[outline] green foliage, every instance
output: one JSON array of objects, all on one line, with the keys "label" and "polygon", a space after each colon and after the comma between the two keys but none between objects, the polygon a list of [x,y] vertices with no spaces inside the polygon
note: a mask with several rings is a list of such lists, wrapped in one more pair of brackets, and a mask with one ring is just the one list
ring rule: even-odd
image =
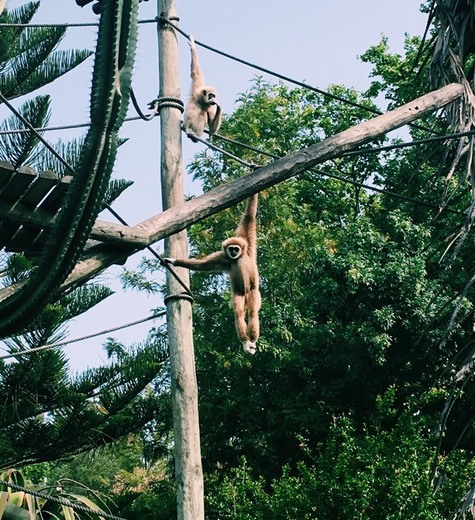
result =
[{"label": "green foliage", "polygon": [[[167,432],[169,425],[168,398],[162,393],[163,381],[167,379],[167,356],[163,337],[158,330],[150,334],[146,342],[128,348],[120,345],[121,356],[112,356],[108,366],[88,370],[74,377],[69,376],[66,355],[59,349],[48,349],[18,357],[16,362],[4,364],[0,367],[0,389],[6,397],[0,411],[0,467],[18,466],[33,462],[54,460],[110,442],[134,431],[138,431],[152,420],[157,420]],[[47,306],[37,319],[35,330],[22,337],[10,338],[5,344],[11,353],[24,352],[31,348],[61,340],[65,333],[65,321],[94,305],[109,294],[109,290],[96,286],[84,286],[71,293],[54,305]]]},{"label": "green foliage", "polygon": [[[457,506],[460,498],[457,486],[463,485],[463,475],[475,471],[474,463],[469,453],[450,454],[440,464],[449,471],[455,469],[454,481],[446,488],[434,494],[431,482],[431,465],[433,458],[433,446],[423,418],[412,409],[406,409],[389,430],[381,424],[392,417],[387,415],[382,422],[368,426],[360,434],[351,418],[342,416],[333,419],[326,442],[312,452],[303,438],[299,444],[304,458],[294,469],[284,465],[281,475],[268,486],[262,478],[254,476],[252,468],[244,461],[238,467],[227,473],[217,471],[210,477],[208,487],[207,518],[227,520],[264,520],[270,518],[277,520],[304,519],[363,519],[367,520],[394,519],[432,520],[449,518]],[[392,391],[380,399],[380,404],[384,409],[394,405]]]},{"label": "green foliage", "polygon": [[[461,223],[456,211],[464,211],[471,198],[461,177],[453,177],[448,191],[440,172],[454,152],[450,148],[432,143],[414,148],[338,158],[259,195],[258,259],[263,299],[258,353],[252,358],[242,353],[235,335],[228,283],[224,275],[193,273],[192,286],[195,297],[194,330],[200,398],[202,450],[208,493],[208,518],[232,519],[355,518],[446,518],[455,510],[474,469],[471,452],[458,449],[436,458],[438,439],[432,435],[446,397],[444,376],[460,346],[471,339],[473,288],[463,298],[457,323],[446,332],[456,300],[471,277],[464,267],[473,263],[470,236],[451,265],[441,262],[445,239]],[[278,156],[305,147],[368,118],[368,112],[306,91],[268,84],[258,78],[241,98],[237,110],[223,122],[222,133]],[[392,103],[402,103],[417,96],[421,87],[410,73],[416,60],[418,40],[407,39],[407,57],[391,56],[385,44],[364,55],[386,83],[373,84],[370,95],[384,91]],[[206,254],[216,250],[223,238],[233,233],[242,210],[241,205],[194,225],[189,232],[192,254]],[[248,173],[230,159],[208,151],[198,155],[189,172],[208,189]],[[463,398],[458,405],[468,410],[449,426],[469,436],[464,447],[472,443],[472,428],[464,429],[474,410]],[[146,270],[158,267],[150,263],[127,277],[130,285],[156,291]],[[270,157],[226,143],[225,148],[251,163],[263,164]],[[369,98],[335,85],[332,92],[374,109]],[[438,204],[445,195],[455,213],[440,213],[428,209],[424,202]],[[450,475],[447,483],[434,495],[432,478],[436,460],[438,475]],[[444,116],[440,113],[428,119],[435,129],[444,127]],[[362,187],[361,183],[378,185],[390,193],[381,194]],[[412,130],[414,135],[425,135],[420,128]]]},{"label": "green foliage", "polygon": [[427,90],[426,78],[422,73],[426,58],[419,54],[421,43],[420,37],[411,37],[406,34],[405,43],[405,55],[391,54],[389,48],[388,39],[383,37],[380,43],[371,47],[360,57],[363,62],[370,63],[375,67],[369,76],[381,78],[378,80],[374,80],[366,93],[371,99],[383,94],[389,101],[389,108],[404,104],[423,94]]},{"label": "green foliage", "polygon": [[[57,504],[54,499],[37,497],[25,491],[20,491],[2,484],[0,494],[0,517],[5,513],[5,518],[21,520],[35,518],[51,518],[69,520],[75,520],[73,518],[94,520],[103,518],[92,512],[79,512],[68,505]],[[94,496],[92,500],[83,494],[78,494],[78,489],[82,492],[89,491],[84,485],[65,479],[59,481],[52,486],[45,487],[43,481],[39,486],[35,486],[25,478],[22,472],[13,469],[3,472],[0,476],[1,480],[7,481],[9,484],[21,486],[33,492],[40,492],[56,498],[67,500],[72,504],[86,507],[94,511],[110,511],[106,504],[102,499],[98,505],[98,495],[94,493],[89,493]]]},{"label": "green foliage", "polygon": [[[0,28],[0,91],[8,98],[14,98],[32,92],[56,79],[76,67],[91,55],[92,51],[54,51],[65,35],[66,27],[33,28],[29,27],[11,27],[5,26]],[[28,24],[34,16],[41,2],[31,2],[12,10],[5,9],[0,15],[0,23]]]},{"label": "green foliage", "polygon": [[[444,194],[444,181],[438,173],[447,150],[430,144],[408,150],[338,158],[259,195],[258,261],[262,284],[261,337],[257,355],[252,359],[240,352],[235,336],[226,278],[197,272],[191,279],[197,303],[194,314],[204,467],[212,475],[218,466],[228,479],[217,479],[225,488],[242,481],[244,487],[229,490],[229,500],[218,512],[241,511],[228,518],[258,518],[255,506],[259,492],[262,503],[274,500],[283,468],[288,466],[291,477],[307,461],[300,445],[300,438],[314,455],[328,456],[328,487],[321,491],[321,498],[334,490],[333,504],[319,498],[311,502],[325,504],[319,514],[305,508],[293,513],[281,503],[272,510],[263,509],[262,518],[292,518],[324,518],[338,513],[337,489],[348,472],[344,490],[349,505],[341,518],[367,518],[350,513],[351,504],[359,511],[375,509],[374,518],[408,518],[443,518],[456,504],[456,493],[443,491],[443,498],[432,499],[430,472],[437,443],[428,433],[427,416],[411,423],[403,407],[425,392],[444,373],[461,344],[470,339],[473,290],[465,297],[456,327],[452,327],[449,341],[446,332],[455,301],[471,275],[458,267],[473,259],[467,242],[448,272],[440,261],[445,239],[460,222],[457,215],[445,213],[437,218],[422,202],[439,202]],[[279,155],[313,143],[369,117],[366,111],[324,99],[303,89],[288,90],[281,85],[272,86],[257,79],[236,110],[222,125],[223,133]],[[384,46],[365,57],[378,63],[374,74],[383,75],[387,84],[377,86],[398,104],[418,96],[419,85],[407,79],[417,52],[417,40],[408,40],[407,57],[391,57]],[[216,249],[221,239],[233,232],[241,210],[236,207],[192,227],[190,233],[192,253],[206,254]],[[358,452],[364,467],[377,455],[385,461],[375,470],[382,483],[379,490],[373,475],[357,486],[356,470],[332,468],[341,440],[332,419],[339,416],[338,428],[348,432],[348,448]],[[189,171],[209,189],[245,173],[230,160],[208,153],[198,156]],[[394,419],[387,416],[377,431],[367,426],[378,413],[377,401],[391,388],[394,393]],[[463,211],[470,199],[463,181],[452,181],[451,209]],[[373,183],[409,198],[403,200],[346,183],[341,178],[358,183]],[[265,159],[256,151],[229,149],[255,164]],[[340,96],[372,105],[350,90],[334,87]],[[463,488],[468,486],[467,474],[458,467],[453,478]],[[377,505],[384,493],[394,493],[395,501],[385,500],[386,512]],[[404,466],[412,446],[418,453],[413,465]],[[431,402],[431,410],[443,411],[443,396]],[[288,497],[298,495],[297,484],[285,496],[289,508],[295,502]],[[246,459],[246,473],[234,474],[243,455]],[[435,127],[444,125],[441,113],[430,118]],[[431,424],[437,422],[437,415],[430,417]]]},{"label": "green foliage", "polygon": [[[169,520],[176,515],[176,501],[173,480],[167,459],[161,458],[157,463],[147,459],[147,446],[151,440],[141,433],[139,436],[130,435],[125,439],[112,445],[80,455],[66,462],[44,463],[26,467],[22,473],[32,481],[45,483],[50,486],[65,485],[70,492],[80,493],[96,501],[99,497],[113,508],[116,513],[125,518],[139,518],[143,520]],[[69,476],[66,480],[63,475]],[[81,481],[81,486],[76,485]]]},{"label": "green foliage", "polygon": [[[115,349],[123,353],[120,357],[111,352],[110,365],[70,376],[66,355],[58,348],[49,348],[30,353],[29,349],[63,341],[67,331],[65,323],[108,297],[112,291],[104,286],[87,284],[68,292],[51,303],[47,303],[31,322],[29,332],[6,339],[4,347],[15,359],[0,364],[0,387],[5,396],[0,412],[0,467],[5,468],[34,462],[55,460],[107,443],[135,431],[163,415],[163,424],[168,425],[167,395],[160,393],[167,378],[166,363],[167,357],[163,336],[159,330],[153,331],[144,343]],[[138,2],[124,2],[122,16],[105,16],[97,60],[104,75],[97,71],[92,103],[96,105],[92,115],[97,128],[92,131],[86,152],[83,139],[69,143],[59,142],[56,147],[74,171],[89,160],[110,173],[113,161],[105,148],[122,144],[120,140],[114,138],[118,128],[118,122],[125,114],[136,36],[135,18]],[[0,29],[0,90],[8,97],[18,96],[44,85],[76,66],[91,54],[87,51],[54,52],[65,32],[65,28],[30,28],[5,26]],[[55,169],[60,176],[72,172],[45,150],[39,155],[38,140],[29,132],[1,137],[3,143],[1,159],[11,161],[16,168],[26,163],[40,170]],[[40,285],[46,280],[38,274],[38,265],[43,265],[48,276],[54,265],[43,257],[31,258],[17,254],[5,254],[3,258],[2,284],[27,283],[26,297],[30,299],[34,277]],[[40,96],[24,103],[19,110],[36,128],[46,126],[49,115],[49,96]],[[0,16],[2,23],[26,24],[32,19],[39,5],[36,1],[11,11],[4,10]],[[131,183],[121,180],[108,183],[106,177],[98,189],[104,193],[106,201],[111,202]],[[19,122],[13,117],[2,123],[2,130],[19,130]],[[117,92],[115,65],[121,67],[121,93]],[[103,159],[89,156],[97,145],[104,153]],[[98,131],[107,133],[107,146],[97,137]],[[66,219],[65,233],[70,235],[73,219]],[[60,247],[56,241],[50,252],[56,259]],[[1,317],[9,325],[11,316],[5,309]],[[90,177],[89,164],[83,167],[85,177]],[[93,202],[100,206],[103,200],[100,196]],[[73,208],[69,207],[75,218],[80,218]],[[109,3],[111,10],[118,8],[114,3]],[[20,323],[22,330],[26,324],[23,318]],[[90,206],[85,213],[95,213]],[[123,21],[121,31],[116,25]],[[52,294],[49,290],[47,296],[50,302]],[[71,254],[63,249],[66,256]]]},{"label": "green foliage", "polygon": [[[447,239],[460,224],[460,213],[472,200],[459,167],[446,183],[444,175],[456,152],[443,142],[408,149],[339,157],[259,195],[258,259],[262,285],[261,338],[254,358],[243,353],[236,338],[226,275],[193,273],[195,350],[200,394],[200,423],[207,495],[207,519],[434,519],[450,518],[474,475],[473,383],[469,381],[457,394],[442,438],[437,434],[454,360],[464,346],[470,362],[474,289],[468,286],[473,268],[473,239],[468,235],[457,256],[441,262]],[[48,460],[59,454],[69,454],[118,436],[148,421],[150,428],[143,433],[143,464],[128,452],[101,463],[107,467],[90,475],[97,486],[116,490],[118,507],[138,518],[173,518],[171,473],[167,467],[170,444],[169,376],[164,331],[153,330],[146,344],[129,349],[111,337],[105,346],[112,365],[87,372],[68,385],[62,380],[62,359],[35,358],[35,370],[49,381],[34,380],[28,405],[9,402],[8,417],[21,417],[1,440],[5,460],[18,460],[18,451],[35,460]],[[224,148],[250,162],[260,164],[312,144],[369,118],[371,112],[304,90],[269,84],[258,77],[240,98],[237,110],[222,123],[223,133],[258,148],[265,146],[267,155],[226,143]],[[418,39],[407,38],[405,56],[391,55],[385,39],[362,57],[374,65],[375,81],[365,95],[340,86],[330,86],[331,92],[374,110],[372,97],[383,93],[392,105],[400,104],[427,90],[421,70]],[[215,252],[223,238],[233,233],[242,210],[241,204],[193,226],[189,232],[193,254]],[[207,190],[249,172],[228,158],[209,151],[198,154],[189,171]],[[124,285],[155,293],[161,289],[153,277],[159,263],[146,260],[137,271],[124,273]],[[60,471],[83,475],[92,465],[91,460],[78,459]],[[10,395],[27,368],[23,363],[4,385],[4,395]],[[440,131],[447,121],[440,111],[423,122]],[[453,213],[429,210],[422,202],[449,204]],[[20,278],[29,268],[19,261],[14,275]],[[62,401],[53,401],[51,381],[55,381]],[[448,327],[457,300],[461,307],[452,327]],[[377,185],[390,193],[376,193],[362,184]],[[421,127],[410,130],[413,136],[428,136]],[[42,447],[41,454],[28,452],[24,446]],[[362,148],[366,149],[386,141],[384,137]],[[22,441],[14,445],[9,438],[15,435]],[[89,444],[77,439],[86,433]],[[32,394],[38,384],[42,394]],[[48,466],[44,473],[57,471]]]}]

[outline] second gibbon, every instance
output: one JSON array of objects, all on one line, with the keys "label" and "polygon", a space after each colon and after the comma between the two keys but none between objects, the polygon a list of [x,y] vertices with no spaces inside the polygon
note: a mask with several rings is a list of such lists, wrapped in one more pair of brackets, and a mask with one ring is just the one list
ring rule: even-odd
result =
[{"label": "second gibbon", "polygon": [[207,126],[210,134],[216,133],[220,127],[222,115],[221,114],[221,108],[217,101],[217,95],[216,90],[212,87],[206,86],[199,62],[196,46],[193,36],[189,36],[189,42],[191,53],[191,88],[189,98],[185,108],[183,127],[187,136],[196,142],[195,136],[202,137],[205,127]]},{"label": "second gibbon", "polygon": [[256,215],[257,211],[258,196],[256,193],[247,200],[246,207],[234,236],[225,240],[222,244],[222,249],[202,258],[192,259],[179,259],[171,258],[165,259],[173,265],[199,271],[205,271],[228,272],[231,287],[232,301],[235,317],[235,324],[237,335],[245,351],[253,355],[256,351],[256,344],[259,337],[259,319],[258,315],[261,305],[261,297],[259,289],[259,277],[257,265]]}]

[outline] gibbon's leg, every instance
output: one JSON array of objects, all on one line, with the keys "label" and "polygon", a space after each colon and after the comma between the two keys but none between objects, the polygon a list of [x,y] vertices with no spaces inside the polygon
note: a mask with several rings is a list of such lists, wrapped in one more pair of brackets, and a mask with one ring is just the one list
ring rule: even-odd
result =
[{"label": "gibbon's leg", "polygon": [[245,319],[245,302],[246,300],[244,295],[233,294],[232,299],[232,303],[235,315],[235,322],[236,332],[238,337],[242,344],[245,351],[253,354],[256,351],[252,352],[248,349],[247,325]]},{"label": "gibbon's leg", "polygon": [[251,289],[247,297],[248,323],[248,327],[247,331],[249,340],[248,341],[248,348],[254,351],[250,353],[255,353],[256,349],[256,344],[259,338],[260,329],[258,312],[259,312],[261,305],[261,297],[259,289]]}]

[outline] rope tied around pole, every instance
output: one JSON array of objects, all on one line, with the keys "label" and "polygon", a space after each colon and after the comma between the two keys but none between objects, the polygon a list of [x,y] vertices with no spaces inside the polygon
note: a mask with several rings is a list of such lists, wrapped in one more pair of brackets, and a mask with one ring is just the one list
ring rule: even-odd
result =
[{"label": "rope tied around pole", "polygon": [[183,101],[179,98],[168,96],[162,96],[151,102],[149,106],[156,104],[158,113],[162,108],[166,107],[177,108],[182,114],[184,111],[184,105]]},{"label": "rope tied around pole", "polygon": [[194,302],[194,297],[187,293],[177,293],[175,294],[171,294],[165,297],[164,300],[164,304],[166,305],[171,301],[180,300],[184,300],[190,302],[192,305]]}]

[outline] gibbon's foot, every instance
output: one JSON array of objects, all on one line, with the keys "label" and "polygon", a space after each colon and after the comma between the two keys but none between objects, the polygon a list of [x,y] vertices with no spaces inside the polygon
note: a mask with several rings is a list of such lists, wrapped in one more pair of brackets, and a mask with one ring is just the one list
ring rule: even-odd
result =
[{"label": "gibbon's foot", "polygon": [[187,137],[191,139],[193,142],[197,143],[198,141],[196,134],[191,130],[185,130]]},{"label": "gibbon's foot", "polygon": [[254,355],[256,352],[256,344],[248,340],[244,342],[243,343],[243,350],[248,353],[252,355]]}]

